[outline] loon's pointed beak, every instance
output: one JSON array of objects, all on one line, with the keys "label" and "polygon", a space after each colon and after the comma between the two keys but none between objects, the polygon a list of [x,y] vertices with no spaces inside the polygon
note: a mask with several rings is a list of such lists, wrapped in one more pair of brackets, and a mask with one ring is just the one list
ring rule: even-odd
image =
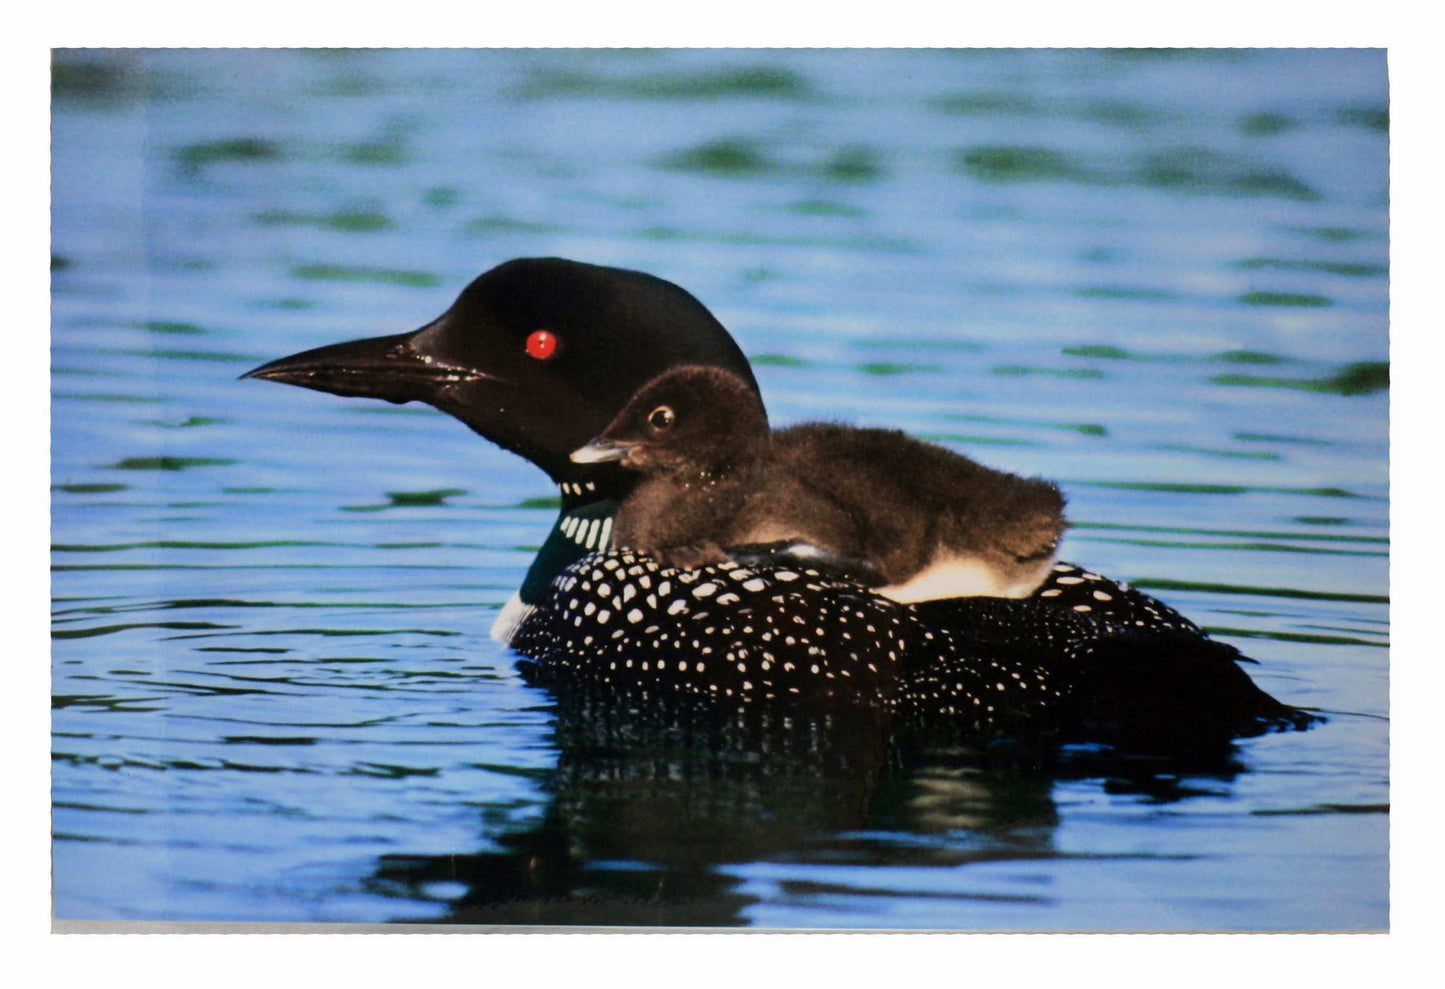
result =
[{"label": "loon's pointed beak", "polygon": [[635,448],[635,444],[624,443],[599,437],[570,454],[570,460],[575,463],[588,464],[622,460]]},{"label": "loon's pointed beak", "polygon": [[440,388],[447,385],[487,379],[493,377],[475,368],[457,365],[430,353],[427,346],[426,328],[413,333],[365,339],[320,347],[273,361],[247,372],[240,377],[277,381],[344,396],[377,398],[396,403],[432,400]]}]

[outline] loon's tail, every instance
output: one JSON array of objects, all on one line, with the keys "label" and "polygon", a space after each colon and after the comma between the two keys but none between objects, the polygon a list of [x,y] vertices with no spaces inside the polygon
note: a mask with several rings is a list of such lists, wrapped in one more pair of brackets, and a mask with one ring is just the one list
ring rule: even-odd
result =
[{"label": "loon's tail", "polygon": [[1091,735],[1142,741],[1153,739],[1186,744],[1227,736],[1241,737],[1281,730],[1305,729],[1323,718],[1280,702],[1255,684],[1238,663],[1248,660],[1233,647],[1192,633],[1170,630],[1123,631],[1085,642],[1070,650],[1072,719]]}]

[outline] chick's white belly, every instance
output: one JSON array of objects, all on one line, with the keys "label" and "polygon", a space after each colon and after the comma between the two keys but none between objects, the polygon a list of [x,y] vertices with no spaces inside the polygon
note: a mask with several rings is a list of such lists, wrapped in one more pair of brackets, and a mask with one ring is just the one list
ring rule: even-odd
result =
[{"label": "chick's white belly", "polygon": [[1043,583],[1054,560],[1050,558],[1027,566],[1003,567],[975,556],[951,555],[938,557],[906,581],[874,589],[876,593],[902,603],[909,603],[946,598],[979,596],[1013,598],[1027,598]]}]

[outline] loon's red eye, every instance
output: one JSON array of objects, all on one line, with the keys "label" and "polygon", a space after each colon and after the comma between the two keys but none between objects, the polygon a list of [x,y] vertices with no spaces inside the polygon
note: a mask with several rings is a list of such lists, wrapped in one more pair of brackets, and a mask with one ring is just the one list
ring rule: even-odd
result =
[{"label": "loon's red eye", "polygon": [[536,359],[543,360],[549,359],[557,353],[559,342],[557,337],[550,331],[543,329],[539,329],[532,332],[528,337],[525,344],[525,349],[528,355]]}]

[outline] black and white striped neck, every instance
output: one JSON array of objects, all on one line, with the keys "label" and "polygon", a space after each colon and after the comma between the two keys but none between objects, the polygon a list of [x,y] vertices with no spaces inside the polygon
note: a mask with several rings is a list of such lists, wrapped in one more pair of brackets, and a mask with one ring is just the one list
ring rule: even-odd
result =
[{"label": "black and white striped neck", "polygon": [[603,480],[558,481],[561,496],[560,512],[548,536],[539,549],[519,589],[505,605],[491,628],[492,638],[508,643],[516,631],[533,613],[557,575],[587,554],[611,550],[614,519],[623,495]]}]

